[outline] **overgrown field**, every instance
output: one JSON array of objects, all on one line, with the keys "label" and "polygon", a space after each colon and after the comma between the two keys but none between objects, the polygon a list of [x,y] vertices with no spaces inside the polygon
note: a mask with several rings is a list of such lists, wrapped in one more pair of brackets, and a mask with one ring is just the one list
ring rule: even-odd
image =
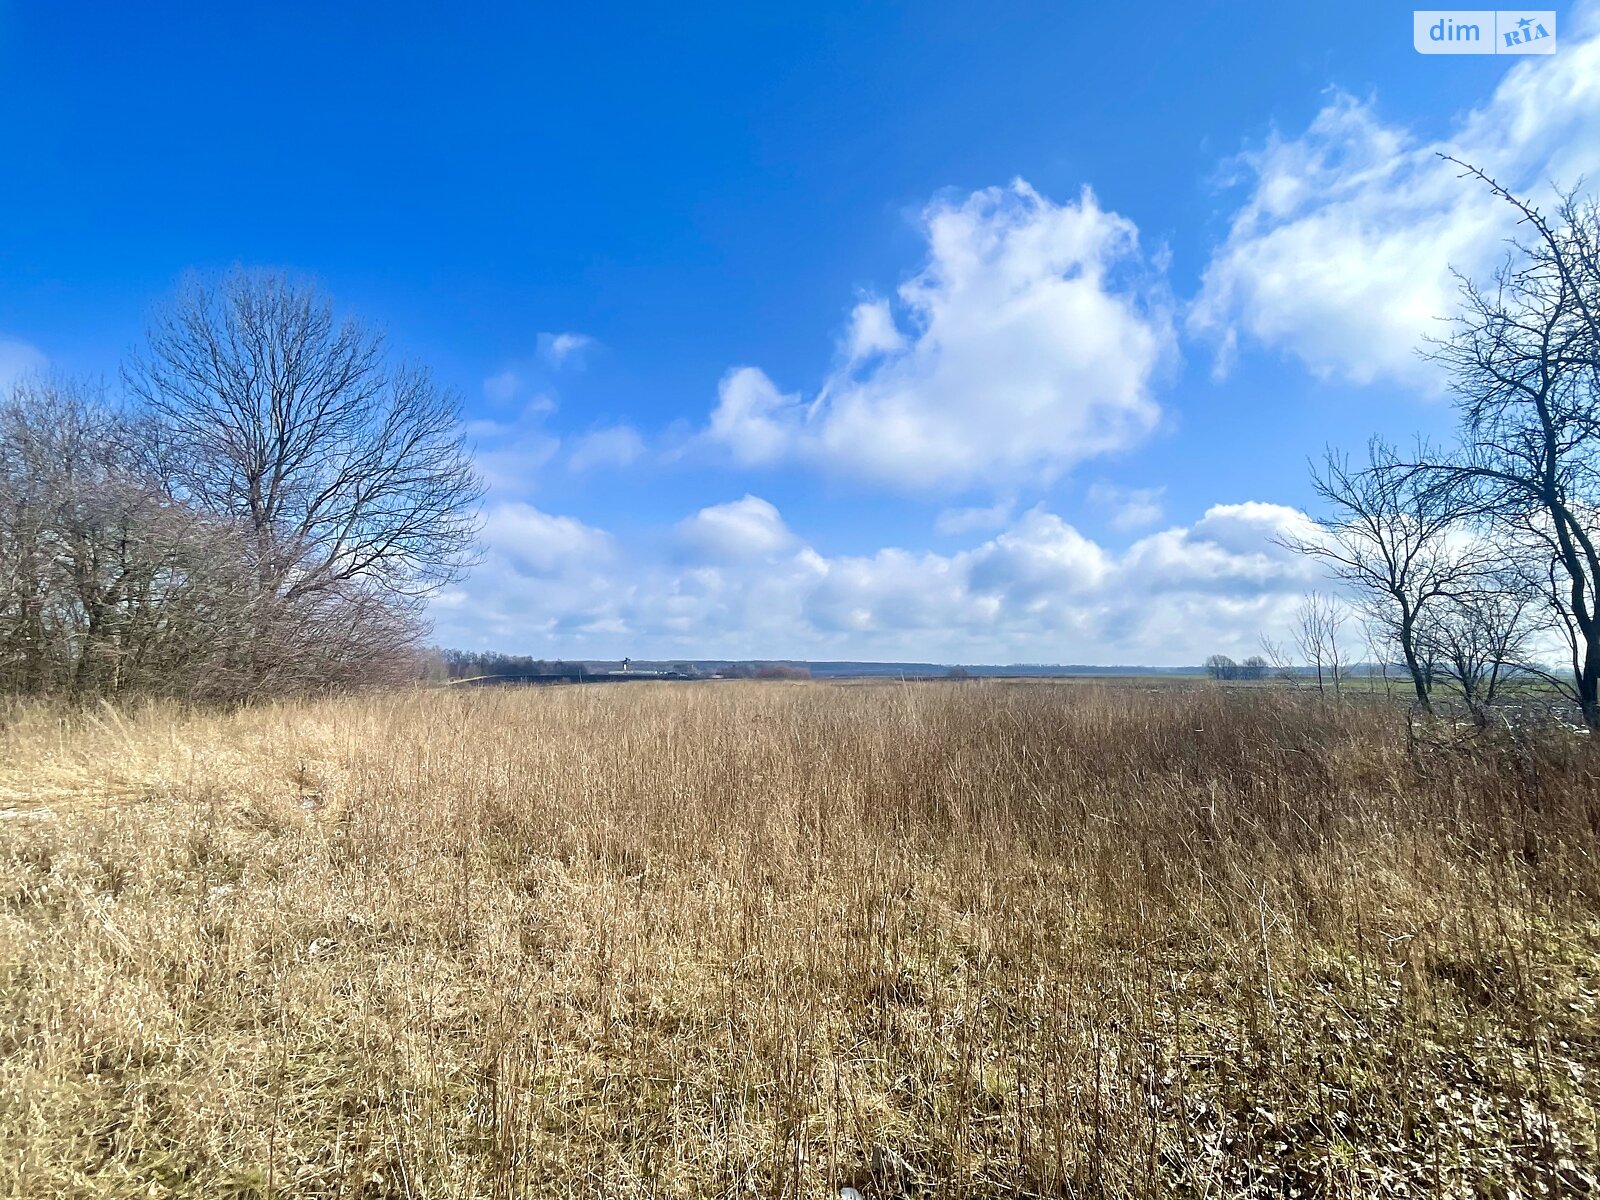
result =
[{"label": "overgrown field", "polygon": [[1153,1196],[1576,1195],[1593,1188],[1600,1129],[1600,761],[1581,737],[1411,745],[1403,713],[1371,700],[1336,705],[1276,690],[996,683],[848,686],[736,683],[404,694],[247,709],[232,714],[6,712],[0,749],[0,1194],[46,1196],[838,1196]]}]

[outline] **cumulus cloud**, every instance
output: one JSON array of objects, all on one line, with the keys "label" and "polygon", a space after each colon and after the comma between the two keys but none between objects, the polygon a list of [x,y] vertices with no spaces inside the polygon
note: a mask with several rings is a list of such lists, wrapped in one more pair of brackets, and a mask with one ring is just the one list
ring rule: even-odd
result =
[{"label": "cumulus cloud", "polygon": [[612,543],[608,535],[571,517],[550,515],[525,502],[493,504],[485,513],[482,539],[488,553],[501,556],[521,571],[535,577],[548,578],[560,576],[576,566],[587,567],[602,564],[611,557]]},{"label": "cumulus cloud", "polygon": [[860,302],[853,310],[844,349],[846,358],[852,364],[859,363],[876,355],[903,351],[906,346],[905,337],[897,327],[891,307],[887,301],[879,299]]},{"label": "cumulus cloud", "polygon": [[1257,502],[1214,505],[1193,526],[1173,528],[1143,537],[1131,546],[1119,564],[1122,583],[1146,596],[1178,592],[1230,596],[1256,594],[1288,583],[1296,590],[1317,582],[1322,574],[1316,565],[1279,544],[1280,539],[1311,536],[1316,528],[1301,512],[1286,506]]},{"label": "cumulus cloud", "polygon": [[460,591],[471,603],[449,597],[435,609],[443,641],[552,655],[600,657],[790,657],[997,661],[1196,663],[1212,652],[1249,654],[1261,630],[1282,637],[1301,594],[1323,582],[1317,565],[1282,548],[1277,538],[1306,528],[1306,518],[1294,509],[1259,502],[1214,506],[1195,523],[1150,534],[1120,553],[1109,551],[1042,506],[1026,511],[997,534],[950,554],[889,547],[867,555],[824,555],[797,536],[768,501],[749,496],[700,510],[676,526],[671,555],[653,554],[649,543],[623,549],[599,529],[523,505],[502,505],[489,514],[486,561]]},{"label": "cumulus cloud", "polygon": [[728,373],[719,385],[719,401],[710,418],[709,435],[727,446],[736,460],[745,465],[767,465],[786,457],[796,448],[803,408],[798,394],[784,395],[761,370],[743,366]]},{"label": "cumulus cloud", "polygon": [[745,465],[798,459],[901,488],[949,489],[1024,478],[1047,479],[1085,459],[1129,446],[1153,430],[1161,415],[1151,384],[1174,345],[1168,309],[1143,272],[1134,223],[1102,208],[1086,189],[1075,203],[1056,204],[1021,181],[931,205],[921,215],[928,262],[889,299],[858,302],[841,340],[840,362],[813,398],[784,392],[758,367],[742,366],[725,375],[706,433]]},{"label": "cumulus cloud", "polygon": [[21,340],[0,338],[0,392],[5,392],[24,378],[43,371],[48,364],[45,355],[32,345]]},{"label": "cumulus cloud", "polygon": [[799,626],[823,642],[845,645],[895,639],[907,646],[947,637],[953,628],[982,629],[991,624],[999,607],[990,598],[974,594],[967,585],[963,563],[953,557],[888,548],[871,555],[825,559],[817,555],[808,560],[812,578],[800,594]]},{"label": "cumulus cloud", "polygon": [[1442,385],[1436,369],[1416,354],[1424,336],[1441,332],[1439,320],[1455,310],[1458,289],[1451,268],[1481,278],[1501,260],[1517,214],[1439,156],[1446,153],[1481,167],[1507,186],[1548,204],[1553,183],[1576,187],[1600,160],[1600,37],[1595,36],[1596,5],[1577,15],[1558,55],[1518,60],[1485,103],[1459,117],[1444,136],[1432,139],[1382,119],[1374,102],[1336,93],[1302,134],[1273,137],[1234,164],[1249,193],[1208,266],[1189,318],[1190,329],[1219,339],[1219,368],[1224,370],[1239,337],[1289,352],[1320,376],[1365,383],[1382,378],[1434,392]]},{"label": "cumulus cloud", "polygon": [[1038,506],[1026,513],[1016,525],[964,557],[969,583],[978,592],[1007,599],[1023,611],[1040,611],[1039,606],[1053,604],[1060,599],[1093,594],[1104,586],[1115,567],[1103,549],[1059,517]]},{"label": "cumulus cloud", "polygon": [[645,441],[635,428],[624,424],[597,430],[576,440],[568,460],[569,468],[574,471],[608,467],[627,467],[645,454]]},{"label": "cumulus cloud", "polygon": [[703,508],[677,526],[679,544],[691,558],[714,561],[737,561],[762,558],[788,548],[795,540],[775,506],[763,499],[747,494],[740,500]]},{"label": "cumulus cloud", "polygon": [[617,638],[626,643],[632,635],[617,610],[629,592],[624,563],[612,535],[569,516],[550,514],[522,501],[491,503],[484,516],[481,559],[468,579],[443,591],[429,601],[438,640],[453,646],[559,653],[589,645],[593,639]]}]

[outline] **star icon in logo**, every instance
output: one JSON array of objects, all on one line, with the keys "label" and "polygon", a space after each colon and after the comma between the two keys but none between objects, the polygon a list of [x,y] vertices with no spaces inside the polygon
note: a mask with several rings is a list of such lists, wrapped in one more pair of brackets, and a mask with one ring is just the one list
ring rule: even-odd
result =
[{"label": "star icon in logo", "polygon": [[1524,30],[1533,23],[1530,18],[1525,17],[1518,20],[1518,26]]}]

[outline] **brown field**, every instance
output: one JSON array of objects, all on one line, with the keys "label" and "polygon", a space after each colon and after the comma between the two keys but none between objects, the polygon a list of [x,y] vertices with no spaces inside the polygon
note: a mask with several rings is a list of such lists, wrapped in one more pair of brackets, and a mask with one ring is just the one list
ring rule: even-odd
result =
[{"label": "brown field", "polygon": [[15,1196],[742,1196],[1159,1196],[1574,1195],[1591,1188],[1600,1134],[1600,761],[1582,737],[1411,746],[1398,710],[1266,689],[983,683],[860,686],[731,684],[430,692],[256,707],[228,714],[9,709],[0,716],[0,1193]]}]

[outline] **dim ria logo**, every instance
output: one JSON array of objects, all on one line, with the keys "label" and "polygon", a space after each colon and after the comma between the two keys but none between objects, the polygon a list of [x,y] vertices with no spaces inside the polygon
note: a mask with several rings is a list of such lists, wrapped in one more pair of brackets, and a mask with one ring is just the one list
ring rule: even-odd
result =
[{"label": "dim ria logo", "polygon": [[1430,10],[1414,12],[1414,47],[1420,54],[1554,54],[1556,46],[1556,15],[1554,11]]}]

